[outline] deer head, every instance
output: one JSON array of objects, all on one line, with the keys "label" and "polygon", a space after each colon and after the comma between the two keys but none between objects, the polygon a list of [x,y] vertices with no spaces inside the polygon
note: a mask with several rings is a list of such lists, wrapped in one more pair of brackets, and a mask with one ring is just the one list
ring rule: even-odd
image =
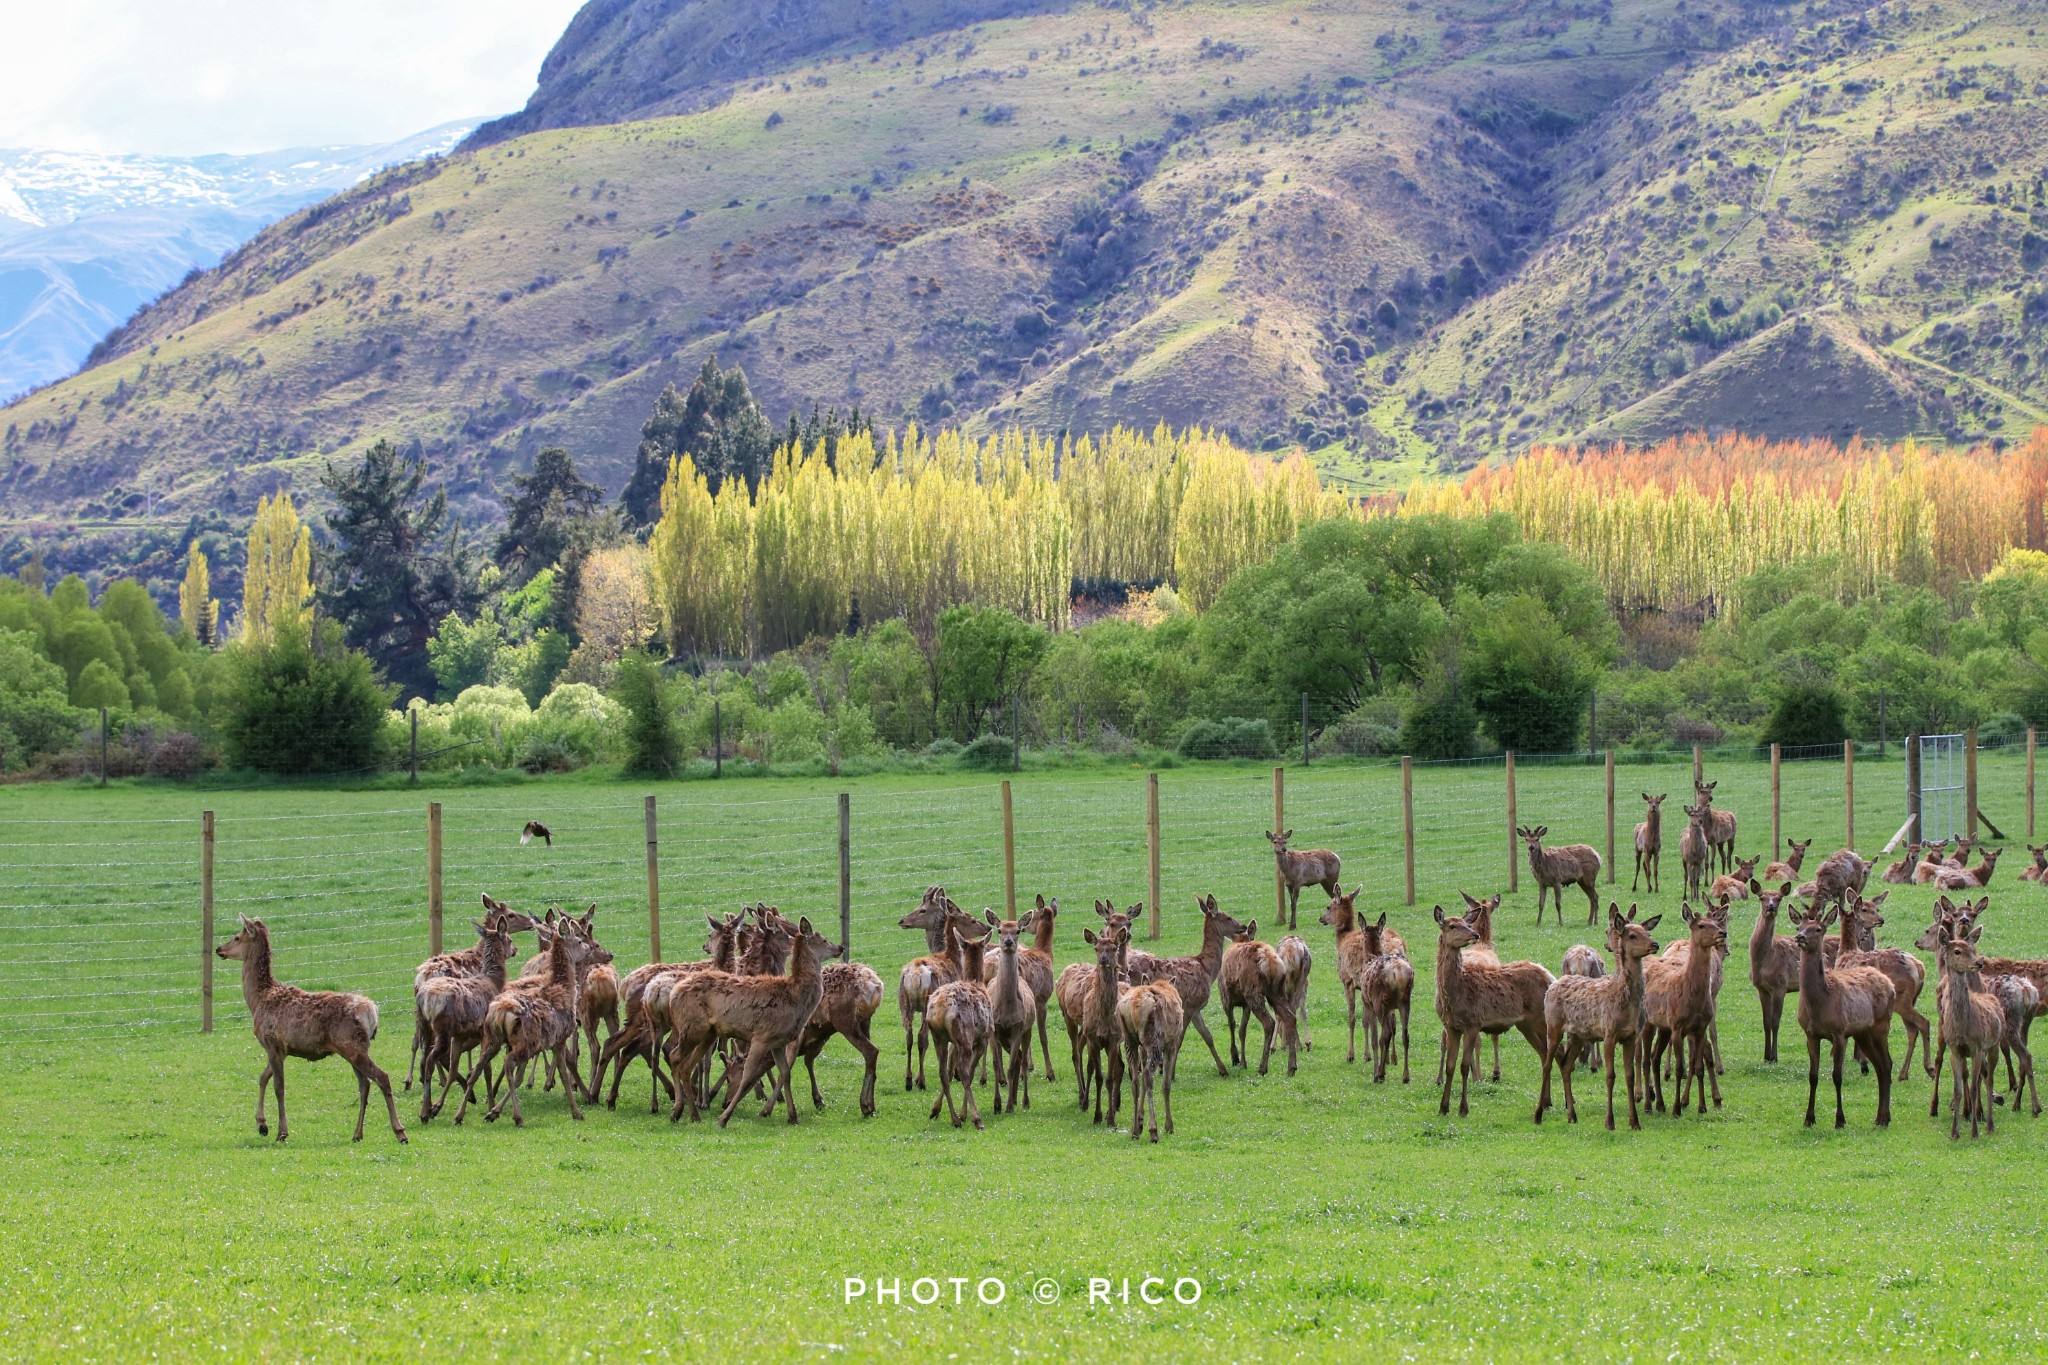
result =
[{"label": "deer head", "polygon": [[1812,955],[1821,953],[1828,929],[1832,927],[1838,916],[1837,910],[1831,905],[1822,917],[1809,913],[1797,922],[1794,935],[1797,945],[1804,954]]},{"label": "deer head", "polygon": [[1265,832],[1265,836],[1272,845],[1276,855],[1283,854],[1288,851],[1289,843],[1293,833],[1291,828],[1277,835],[1270,830]]},{"label": "deer head", "polygon": [[1688,903],[1682,903],[1681,917],[1689,931],[1692,948],[1695,953],[1705,953],[1727,945],[1727,937],[1723,921],[1713,912],[1695,914]]},{"label": "deer head", "polygon": [[1319,923],[1337,928],[1340,932],[1348,930],[1356,924],[1355,902],[1362,889],[1362,884],[1358,884],[1348,893],[1344,893],[1341,889],[1318,918]]},{"label": "deer head", "polygon": [[1384,955],[1384,937],[1387,921],[1387,914],[1383,912],[1376,921],[1371,923],[1360,923],[1359,929],[1363,937],[1365,952],[1369,956],[1375,957]]},{"label": "deer head", "polygon": [[1650,933],[1661,920],[1661,914],[1640,922],[1635,921],[1639,906],[1633,902],[1626,917],[1621,916],[1618,904],[1611,901],[1609,911],[1608,949],[1619,961],[1638,960],[1653,956],[1662,949]]},{"label": "deer head", "polygon": [[1465,917],[1480,934],[1481,941],[1491,941],[1491,922],[1502,901],[1502,895],[1498,893],[1491,897],[1481,900],[1460,891],[1469,908]]},{"label": "deer head", "polygon": [[1235,918],[1218,908],[1216,896],[1212,895],[1198,899],[1205,922],[1205,929],[1212,928],[1226,940],[1235,936],[1244,927]]},{"label": "deer head", "polygon": [[1752,857],[1747,859],[1738,859],[1734,875],[1738,881],[1746,885],[1752,878],[1757,863],[1761,861],[1760,857]]},{"label": "deer head", "polygon": [[253,950],[268,948],[267,928],[262,920],[241,916],[241,929],[231,938],[216,948],[216,954],[223,959],[242,960],[249,956]]},{"label": "deer head", "polygon": [[1453,916],[1447,917],[1441,905],[1433,907],[1434,917],[1440,928],[1440,946],[1458,949],[1478,941],[1478,933],[1464,918]]},{"label": "deer head", "polygon": [[1667,793],[1652,797],[1646,792],[1642,792],[1641,797],[1645,801],[1648,814],[1656,814],[1660,812],[1661,806],[1668,795]]}]

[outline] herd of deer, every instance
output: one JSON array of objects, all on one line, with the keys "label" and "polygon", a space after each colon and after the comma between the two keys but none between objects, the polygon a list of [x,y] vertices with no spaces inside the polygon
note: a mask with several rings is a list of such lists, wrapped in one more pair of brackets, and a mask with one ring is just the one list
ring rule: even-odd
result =
[{"label": "herd of deer", "polygon": [[[1913,952],[1875,945],[1887,893],[1863,895],[1873,865],[1845,848],[1794,889],[1810,840],[1753,876],[1757,860],[1734,857],[1735,816],[1712,806],[1714,784],[1697,784],[1680,850],[1687,874],[1684,935],[1663,948],[1652,935],[1661,919],[1609,904],[1604,953],[1582,943],[1565,952],[1560,976],[1534,961],[1502,962],[1493,942],[1500,897],[1467,897],[1463,916],[1435,909],[1440,1114],[1459,1081],[1459,1114],[1467,1115],[1482,1036],[1493,1038],[1492,1079],[1500,1080],[1499,1036],[1517,1029],[1543,1065],[1535,1122],[1551,1107],[1553,1070],[1561,1077],[1566,1118],[1577,1122],[1573,1077],[1581,1061],[1607,1075],[1607,1128],[1615,1128],[1615,1081],[1625,1081],[1630,1127],[1640,1128],[1639,1109],[1665,1110],[1668,1061],[1673,1113],[1722,1105],[1717,1013],[1733,901],[1757,900],[1748,964],[1762,1014],[1765,1061],[1774,1061],[1785,996],[1795,993],[1809,1057],[1807,1124],[1814,1124],[1822,1042],[1831,1045],[1838,1128],[1846,1052],[1877,1073],[1879,1125],[1890,1122],[1891,1020],[1903,1022],[1907,1046],[1895,1079],[1906,1080],[1915,1044],[1936,1087],[1944,1063],[1954,1062],[1951,1132],[1990,1130],[1999,1057],[2015,1109],[2033,1086],[2033,1114],[2042,1112],[2028,1044],[2030,1021],[2048,1005],[2048,962],[1985,958],[1977,949],[1989,897],[1956,905],[1945,893],[1915,946],[1937,954],[1936,1018],[1916,1009],[1926,971]],[[748,1095],[798,1121],[792,1073],[800,1056],[821,1110],[814,1060],[832,1036],[844,1037],[866,1063],[859,1109],[873,1115],[879,1055],[870,1027],[884,994],[882,978],[811,927],[763,903],[708,921],[703,959],[645,964],[621,977],[594,933],[595,914],[529,916],[485,895],[474,946],[428,959],[415,972],[414,1040],[405,1086],[422,1082],[421,1122],[433,1119],[459,1085],[458,1125],[483,1085],[486,1117],[523,1123],[520,1090],[561,1085],[573,1119],[601,1098],[611,1108],[635,1058],[649,1066],[652,1110],[695,1119],[724,1092],[717,1123],[724,1127]],[[926,949],[897,976],[907,1090],[925,1089],[928,1051],[939,1075],[931,1116],[984,1126],[974,1086],[989,1083],[996,1114],[1029,1107],[1034,1028],[1045,1080],[1055,1080],[1047,1016],[1055,1002],[1065,1023],[1080,1108],[1114,1129],[1129,1078],[1132,1138],[1173,1132],[1172,1090],[1185,1031],[1198,1033],[1222,1077],[1250,1064],[1249,1024],[1262,1026],[1259,1074],[1267,1074],[1278,1037],[1293,1076],[1307,1039],[1310,946],[1290,931],[1273,944],[1202,896],[1199,951],[1165,958],[1132,947],[1133,907],[1100,900],[1082,938],[1093,955],[1054,976],[1055,899],[1012,919],[970,915],[933,885],[898,925],[925,933]],[[1361,1016],[1374,1083],[1385,1083],[1395,1060],[1407,1084],[1414,967],[1385,913],[1366,921],[1332,851],[1290,849],[1291,831],[1268,835],[1292,930],[1301,889],[1324,889],[1355,1062]],[[373,1081],[384,1095],[395,1135],[406,1142],[388,1076],[369,1057],[379,1010],[359,993],[306,991],[275,981],[267,927],[248,918],[218,954],[242,962],[243,990],[266,1061],[258,1080],[257,1132],[268,1134],[264,1104],[273,1083],[285,1140],[283,1060],[344,1056],[359,1078],[358,1141]],[[1999,850],[1969,866],[1970,842],[1915,845],[1882,879],[1976,891],[1990,881]],[[1521,828],[1542,904],[1569,884],[1585,890],[1596,923],[1599,855],[1587,845],[1543,846],[1547,826]],[[1643,795],[1647,818],[1635,828],[1636,878],[1657,890],[1662,796]],[[1218,1051],[1204,1014],[1212,994],[1220,994],[1230,1061]],[[514,934],[535,932],[540,949],[511,977]],[[2021,878],[2048,885],[2048,844]],[[1792,934],[1774,932],[1786,907]]]}]

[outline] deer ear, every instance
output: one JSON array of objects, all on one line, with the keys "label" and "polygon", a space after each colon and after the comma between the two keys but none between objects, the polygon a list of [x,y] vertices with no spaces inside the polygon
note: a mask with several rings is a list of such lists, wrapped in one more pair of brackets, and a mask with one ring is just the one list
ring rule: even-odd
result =
[{"label": "deer ear", "polygon": [[1838,918],[1839,914],[1837,907],[1830,906],[1820,924],[1824,929],[1833,925]]},{"label": "deer ear", "polygon": [[1662,916],[1661,913],[1641,922],[1640,927],[1646,932],[1654,930],[1661,920]]},{"label": "deer ear", "polygon": [[1259,921],[1255,919],[1246,924],[1244,931],[1248,938],[1255,938]]},{"label": "deer ear", "polygon": [[1469,906],[1475,909],[1479,907],[1479,902],[1468,893],[1461,891],[1459,893]]},{"label": "deer ear", "polygon": [[1042,910],[1046,908],[1047,903],[1045,897],[1041,894],[1035,895],[1035,908]]},{"label": "deer ear", "polygon": [[1760,882],[1756,878],[1752,877],[1748,883],[1748,887],[1752,894],[1761,894],[1763,889]]},{"label": "deer ear", "polygon": [[992,927],[1000,927],[1000,921],[991,909],[985,908],[984,912],[984,916],[988,924]]},{"label": "deer ear", "polygon": [[800,935],[808,936],[814,932],[810,921],[807,916],[801,917],[797,927]]},{"label": "deer ear", "polygon": [[1093,947],[1098,942],[1097,937],[1093,930],[1088,928],[1084,928],[1083,933],[1084,941]]},{"label": "deer ear", "polygon": [[1778,895],[1782,897],[1790,895],[1793,889],[1793,884],[1787,881],[1780,884]]},{"label": "deer ear", "polygon": [[1446,917],[1443,909],[1441,905],[1436,905],[1433,911],[1435,921],[1441,926],[1444,925]]},{"label": "deer ear", "polygon": [[1387,923],[1387,913],[1383,911],[1379,917],[1375,927],[1383,931]]},{"label": "deer ear", "polygon": [[1880,893],[1875,897],[1868,900],[1867,904],[1873,908],[1881,906],[1888,897],[1890,891],[1886,891]]}]

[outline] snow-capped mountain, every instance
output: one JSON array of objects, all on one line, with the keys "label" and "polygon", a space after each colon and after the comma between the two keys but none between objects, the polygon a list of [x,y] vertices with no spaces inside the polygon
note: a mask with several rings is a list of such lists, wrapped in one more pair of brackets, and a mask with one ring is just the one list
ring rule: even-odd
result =
[{"label": "snow-capped mountain", "polygon": [[476,125],[467,119],[378,146],[321,146],[247,155],[180,157],[108,155],[35,149],[0,149],[0,401],[75,371],[98,339],[191,270],[209,267],[269,223],[392,165],[448,151]]}]

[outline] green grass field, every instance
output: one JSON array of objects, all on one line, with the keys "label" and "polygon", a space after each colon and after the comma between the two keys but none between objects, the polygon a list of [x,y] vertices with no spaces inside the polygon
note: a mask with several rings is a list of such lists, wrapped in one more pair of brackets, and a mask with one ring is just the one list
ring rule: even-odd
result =
[{"label": "green grass field", "polygon": [[[855,1055],[835,1042],[819,1065],[828,1108],[796,1127],[746,1117],[724,1132],[649,1116],[643,1072],[612,1111],[573,1124],[558,1094],[532,1099],[527,1125],[416,1123],[417,1093],[400,1099],[413,1142],[401,1149],[373,1116],[361,1146],[351,1146],[353,1080],[341,1063],[291,1064],[291,1144],[259,1139],[251,1116],[259,1058],[232,975],[220,972],[215,1033],[199,1033],[199,809],[216,810],[219,936],[245,911],[269,921],[284,980],[369,991],[384,1008],[379,1060],[403,1074],[410,970],[425,953],[425,803],[443,801],[450,945],[481,889],[523,905],[597,903],[599,932],[625,969],[647,959],[641,787],[583,782],[409,791],[6,788],[0,1025],[11,1063],[0,1072],[0,1336],[7,1356],[416,1358],[423,1353],[771,1358],[971,1355],[1385,1358],[2039,1356],[2043,1332],[2026,1304],[2048,1202],[2048,1127],[2022,1117],[1972,1145],[1927,1119],[1924,1074],[1897,1088],[1892,1129],[1873,1130],[1874,1086],[1851,1073],[1846,1131],[1803,1130],[1803,1041],[1788,1017],[1785,1062],[1765,1067],[1743,950],[1752,913],[1738,904],[1721,1018],[1726,1108],[1606,1134],[1594,1101],[1578,1126],[1530,1124],[1538,1067],[1519,1040],[1502,1047],[1504,1082],[1476,1088],[1469,1120],[1436,1113],[1429,904],[1502,887],[1508,847],[1498,765],[1416,770],[1418,906],[1403,905],[1399,771],[1378,766],[1289,771],[1288,820],[1302,841],[1334,845],[1418,958],[1414,1084],[1374,1086],[1364,1065],[1346,1065],[1334,949],[1305,898],[1301,929],[1316,951],[1309,1052],[1297,1077],[1218,1076],[1193,1037],[1175,1098],[1178,1132],[1155,1147],[1093,1128],[1076,1110],[1063,1037],[1030,1112],[962,1131],[925,1119],[930,1095],[904,1096],[893,1001],[876,1018],[884,1058],[877,1118],[858,1118]],[[930,881],[973,908],[1002,901],[999,803],[990,778],[689,783],[659,788],[665,955],[695,955],[704,914],[758,898],[836,921],[836,790],[853,791],[854,951],[889,983],[922,939],[893,925]],[[1144,773],[1027,776],[1015,783],[1019,895],[1059,895],[1061,960],[1079,958],[1091,898],[1141,899],[1145,868]],[[1271,927],[1270,780],[1260,768],[1216,766],[1161,774],[1167,948],[1192,951],[1198,891]],[[1518,812],[1562,838],[1604,842],[1599,768],[1523,767]],[[1839,764],[1786,765],[1783,825],[1822,852],[1842,838]],[[1502,954],[1556,961],[1588,934],[1581,903],[1539,930],[1527,872],[1498,922]],[[1987,948],[2048,953],[2048,937],[2015,853],[1994,881]],[[1859,764],[1858,846],[1873,853],[1903,818],[1898,761]],[[1746,852],[1768,841],[1768,767],[1720,763],[1721,803],[1741,815]],[[2024,826],[2021,763],[1987,753],[1981,805],[2016,841]],[[1623,767],[1619,842],[1626,849],[1641,790],[1682,792],[1686,767]],[[1933,896],[1894,891],[1885,942],[1910,943]],[[1140,1305],[1146,1275],[1199,1281],[1199,1304]],[[844,1301],[848,1277],[902,1280],[904,1304]],[[1674,829],[1659,910],[1668,943],[1679,902]],[[516,845],[518,826],[536,815],[557,831],[554,850]],[[1090,1277],[1131,1281],[1131,1303],[1089,1303]],[[982,1277],[1003,1281],[1001,1306],[971,1302]],[[917,1277],[939,1280],[939,1305],[910,1303]],[[1031,1299],[1049,1277],[1061,1301]]]}]

